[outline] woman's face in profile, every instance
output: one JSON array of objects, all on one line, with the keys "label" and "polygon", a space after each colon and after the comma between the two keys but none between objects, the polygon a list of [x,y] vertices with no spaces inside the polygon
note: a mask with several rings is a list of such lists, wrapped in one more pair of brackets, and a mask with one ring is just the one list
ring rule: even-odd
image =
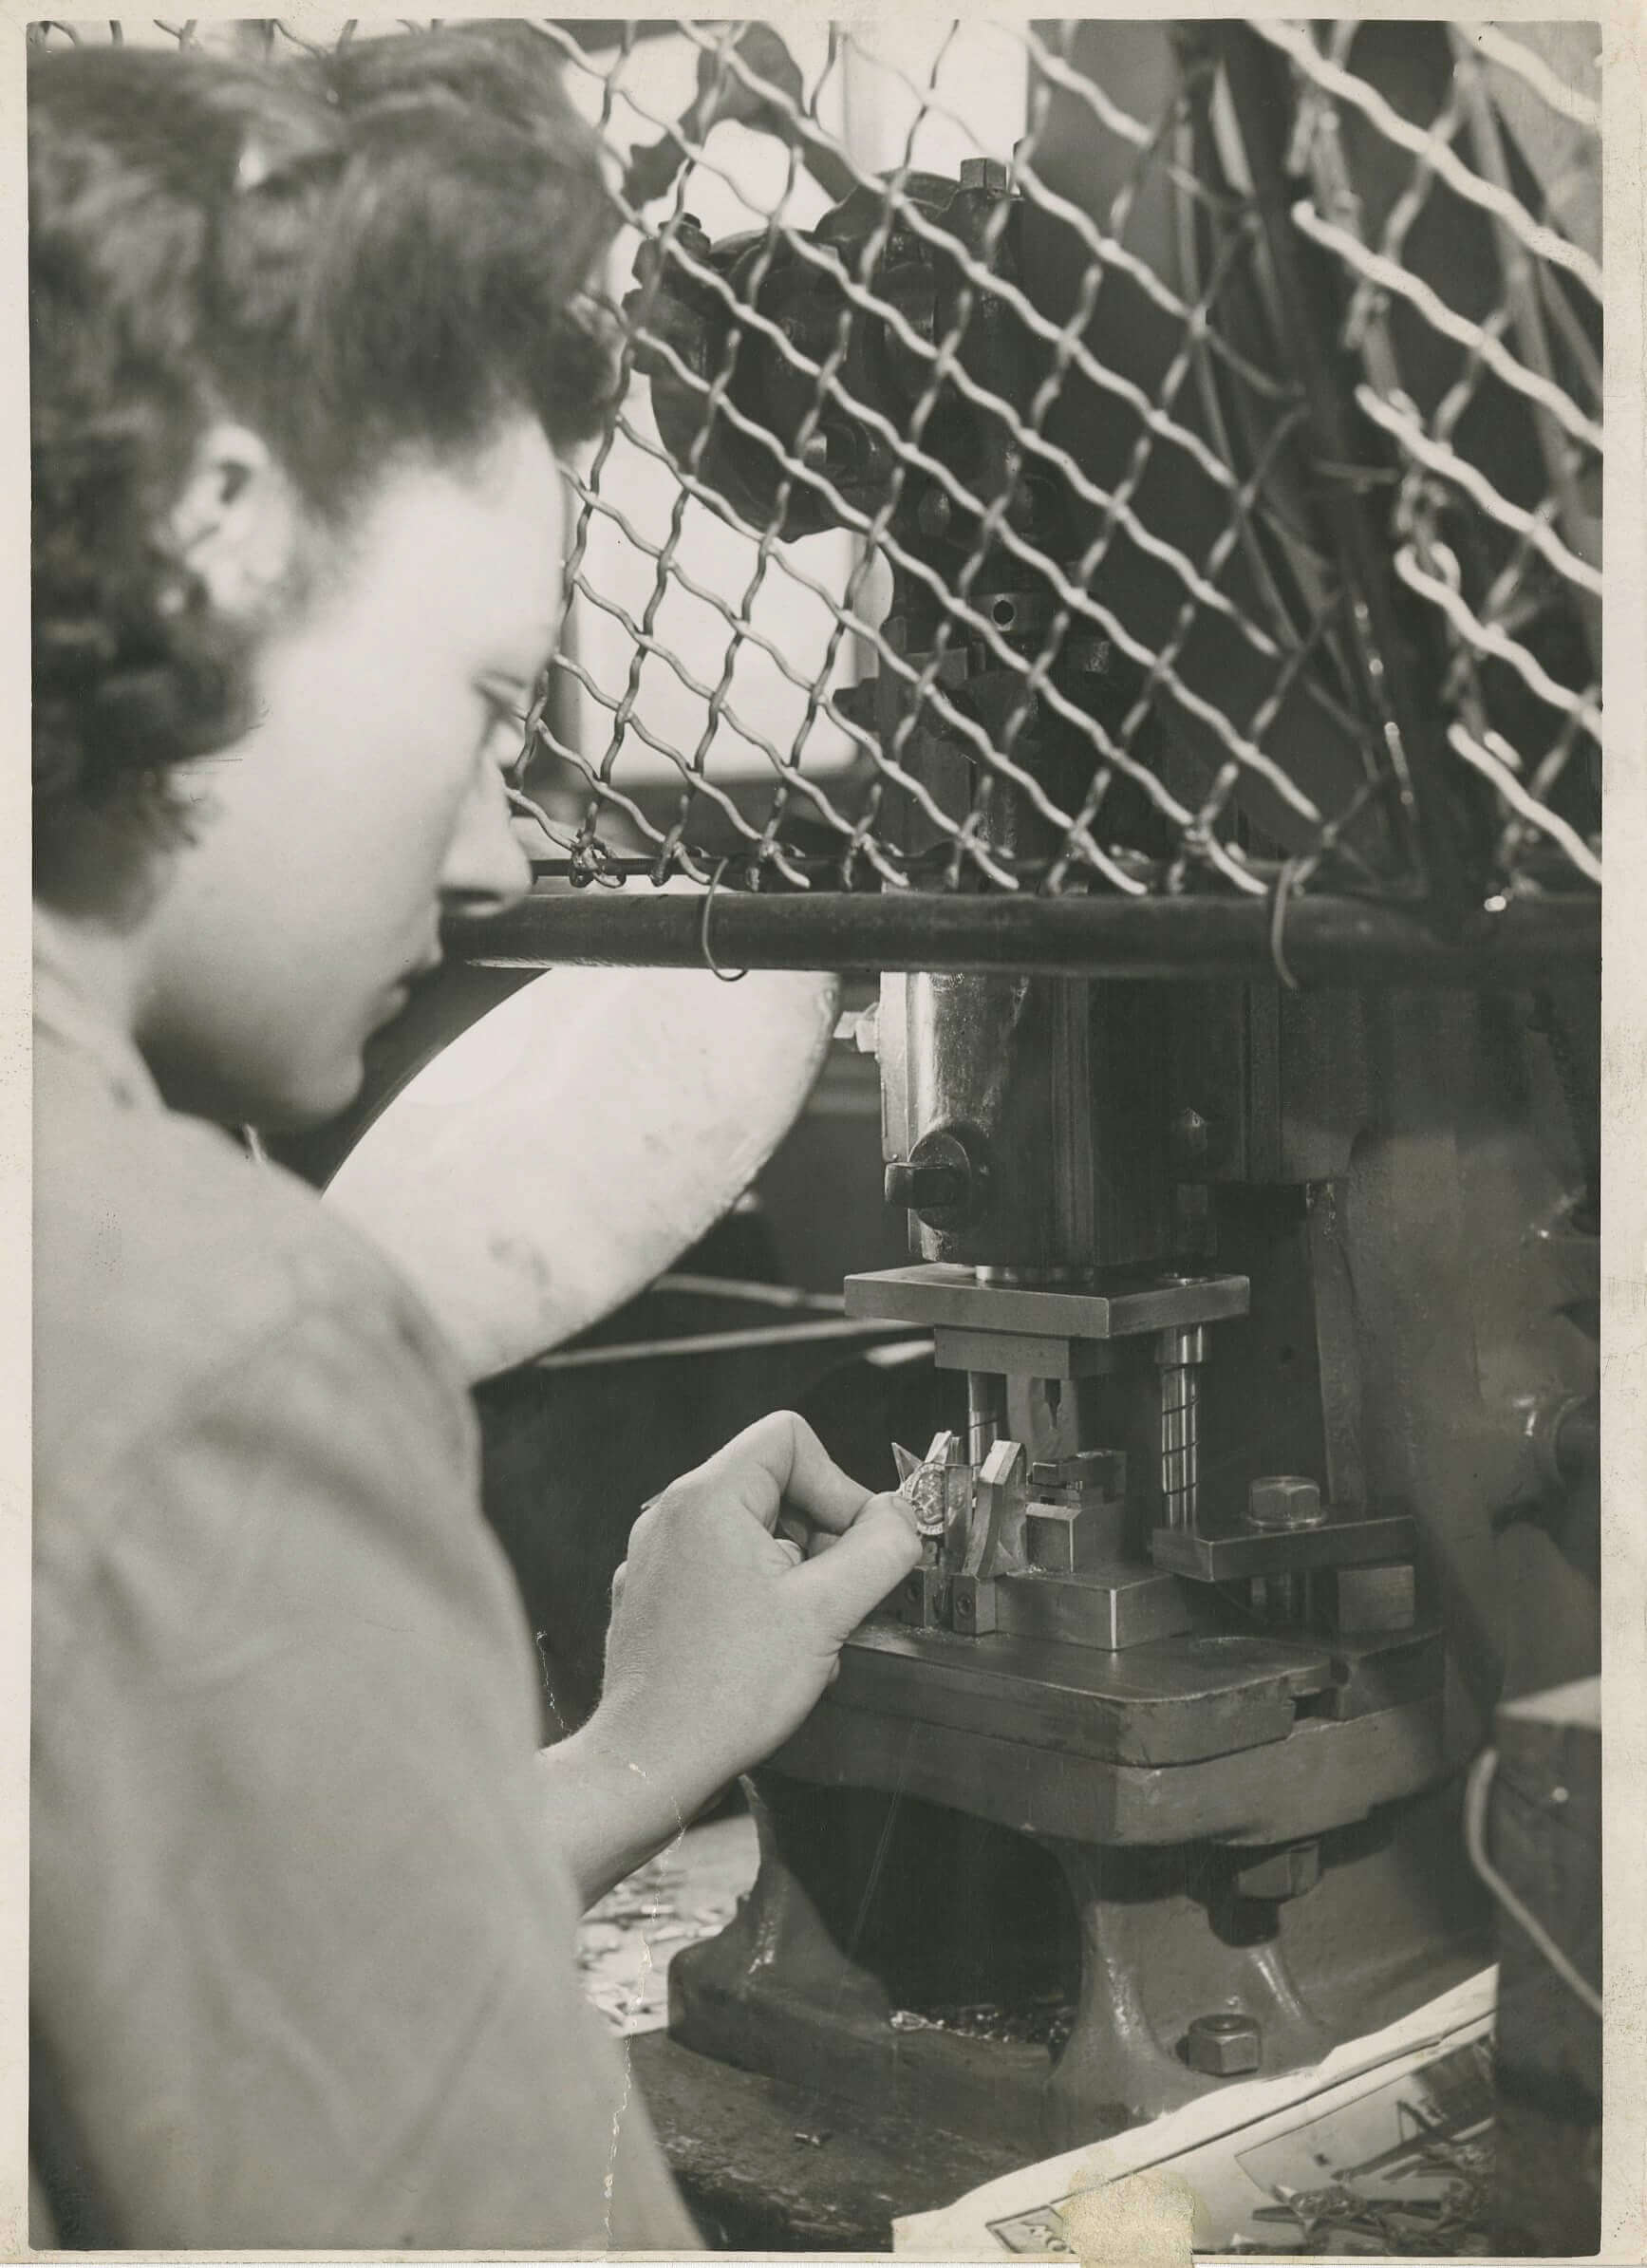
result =
[{"label": "woman's face in profile", "polygon": [[257,656],[257,723],[234,748],[196,768],[199,800],[195,841],[178,854],[151,919],[138,1035],[174,1105],[226,1122],[286,1128],[334,1114],[356,1093],[365,1039],[398,1011],[415,976],[435,965],[441,911],[495,911],[528,884],[529,865],[510,828],[502,774],[520,753],[519,717],[552,643],[559,610],[564,509],[560,473],[538,425],[521,417],[475,458],[454,465],[403,464],[390,468],[291,623],[273,630]]}]

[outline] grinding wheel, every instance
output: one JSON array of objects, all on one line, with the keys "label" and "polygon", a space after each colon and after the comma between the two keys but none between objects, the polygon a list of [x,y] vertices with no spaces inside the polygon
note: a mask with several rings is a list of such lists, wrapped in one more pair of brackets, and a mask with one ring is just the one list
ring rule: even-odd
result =
[{"label": "grinding wheel", "polygon": [[795,1120],[819,1072],[834,1027],[838,984],[828,974],[756,971],[733,985],[703,970],[563,966],[539,975],[458,1036],[392,1098],[330,1180],[325,1197],[390,1254],[443,1325],[473,1381],[513,1367],[580,1332],[627,1302],[689,1248],[741,1195]]}]

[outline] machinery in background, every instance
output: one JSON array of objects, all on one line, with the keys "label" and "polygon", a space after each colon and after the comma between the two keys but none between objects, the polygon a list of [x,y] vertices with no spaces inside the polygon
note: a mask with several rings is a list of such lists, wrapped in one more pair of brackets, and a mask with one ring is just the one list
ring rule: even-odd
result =
[{"label": "machinery in background", "polygon": [[[755,1784],[761,1876],[735,1923],[672,1970],[672,2038],[702,2057],[810,2085],[820,2097],[1034,2153],[1101,2135],[1241,2074],[1292,2068],[1419,2003],[1486,1957],[1483,1906],[1459,1837],[1457,1781],[1503,1695],[1584,1673],[1595,1661],[1598,1012],[1586,975],[1518,991],[1298,990],[1277,934],[1274,981],[1131,983],[1025,972],[887,975],[876,1022],[889,1202],[908,1211],[914,1265],[848,1281],[850,1313],[928,1331],[952,1389],[921,1478],[928,1531],[922,1567],[851,1643],[829,1699]],[[1061,304],[1059,234],[982,159],[952,180],[910,174],[902,188],[926,225],[899,231],[870,190],[853,192],[812,234],[833,262],[767,236],[715,245],[682,222],[683,262],[654,253],[632,308],[664,442],[745,515],[790,537],[833,523],[827,493],[792,478],[798,461],[893,535],[892,667],[856,688],[852,712],[888,760],[877,827],[909,865],[955,874],[955,822],[980,865],[1065,887],[1069,840],[1045,809],[1080,807],[1093,766],[1084,716],[1133,757],[1106,786],[1104,848],[1116,875],[1160,887],[1172,854],[1142,774],[1204,797],[1216,770],[1192,698],[1233,666],[1213,639],[1179,662],[1192,701],[1170,719],[1116,646],[1079,632],[1047,638],[1090,533],[1080,489],[1029,461],[985,397],[1033,424],[1045,405],[1046,347],[1001,304],[967,325],[968,261]],[[1472,856],[1485,818],[1464,779],[1431,780],[1429,802],[1354,795],[1366,749],[1301,670],[1268,714],[1266,745],[1323,807],[1348,810],[1334,853],[1385,875],[1416,827],[1433,857]],[[1092,146],[1055,107],[1037,170],[1076,205],[1096,212]],[[1262,778],[1241,778],[1244,855],[1284,861],[1291,821]],[[1309,598],[1303,552],[1257,542],[1229,587]],[[1101,336],[1105,363],[1152,391],[1149,325]],[[907,351],[960,328],[962,380],[946,386]],[[1160,68],[1165,33],[1116,26],[1125,68]],[[958,634],[933,592],[958,581],[993,634]],[[1103,479],[1110,427],[1094,416],[1062,439]],[[1192,522],[1205,497],[1154,494],[1154,525]],[[1120,545],[1093,590],[1154,572]],[[1319,502],[1319,429],[1289,477]],[[704,424],[702,382],[713,373],[737,415]],[[1039,694],[1000,665],[1002,643],[1041,671]],[[937,474],[891,444],[912,422]],[[956,506],[954,472],[994,515]],[[980,767],[977,732],[1014,765]],[[1277,486],[1294,445],[1268,443]],[[814,385],[827,361],[846,396]]]}]

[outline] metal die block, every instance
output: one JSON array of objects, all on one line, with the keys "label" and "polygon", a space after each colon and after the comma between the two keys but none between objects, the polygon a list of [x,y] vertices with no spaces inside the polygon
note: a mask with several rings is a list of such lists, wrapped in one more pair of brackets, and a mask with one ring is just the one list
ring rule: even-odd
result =
[{"label": "metal die block", "polygon": [[1164,1277],[1143,1273],[1114,1280],[1103,1290],[981,1284],[970,1267],[935,1263],[847,1277],[845,1284],[846,1313],[921,1326],[1085,1340],[1110,1340],[1245,1316],[1250,1305],[1250,1281],[1245,1276]]},{"label": "metal die block", "polygon": [[945,1627],[946,1622],[945,1608],[950,1577],[937,1566],[921,1565],[911,1571],[888,1603],[897,1621],[912,1628],[930,1629]]},{"label": "metal die block", "polygon": [[1127,1459],[1124,1452],[1111,1448],[1079,1451],[1054,1463],[1032,1464],[1028,1480],[1043,1498],[1050,1502],[1078,1502],[1085,1506],[1124,1503],[1127,1486]]},{"label": "metal die block", "polygon": [[1157,1567],[1207,1583],[1233,1582],[1261,1575],[1282,1575],[1413,1558],[1417,1546],[1416,1523],[1406,1514],[1363,1515],[1334,1510],[1319,1527],[1294,1531],[1263,1531],[1245,1528],[1213,1531],[1157,1528],[1151,1538],[1151,1556]]},{"label": "metal die block", "polygon": [[1115,1524],[1104,1521],[1104,1508],[1032,1501],[1026,1509],[1024,1527],[1025,1554],[1032,1568],[1052,1574],[1071,1574],[1097,1563],[1117,1539],[1109,1531]]},{"label": "metal die block", "polygon": [[963,1574],[952,1577],[950,1595],[951,1621],[953,1631],[962,1636],[983,1636],[994,1632],[998,1626],[997,1581],[991,1578]]},{"label": "metal die block", "polygon": [[996,1587],[996,1627],[1003,1633],[1090,1646],[1114,1652],[1154,1640],[1180,1636],[1199,1626],[1206,1617],[1194,1597],[1179,1580],[1137,1565],[1113,1563],[1108,1567],[1060,1575],[1037,1569],[1000,1576]]},{"label": "metal die block", "polygon": [[1315,1580],[1315,1598],[1328,1628],[1338,1633],[1372,1633],[1403,1631],[1413,1627],[1417,1615],[1416,1570],[1413,1562],[1395,1562],[1325,1570]]},{"label": "metal die block", "polygon": [[935,1363],[941,1369],[997,1375],[1068,1379],[1109,1373],[1114,1360],[1112,1347],[1106,1342],[1049,1335],[964,1329],[934,1325]]}]

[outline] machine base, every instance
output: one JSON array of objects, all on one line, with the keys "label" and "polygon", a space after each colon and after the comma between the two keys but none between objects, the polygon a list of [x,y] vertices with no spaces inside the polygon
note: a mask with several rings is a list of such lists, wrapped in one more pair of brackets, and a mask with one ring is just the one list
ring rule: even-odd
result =
[{"label": "machine base", "polygon": [[[702,2053],[786,2081],[803,2073],[818,2094],[875,2122],[904,2120],[1006,2146],[1023,2160],[1076,2146],[1160,2115],[1227,2078],[1296,2069],[1419,2006],[1490,1959],[1480,1893],[1459,1852],[1452,1790],[1387,1807],[1379,1816],[1282,1850],[1232,1850],[1203,1843],[1142,1849],[1021,1836],[922,1801],[805,1785],[767,1773],[753,1793],[762,1861],[756,1886],[726,1931],[679,1957],[670,1971],[671,2035]],[[1219,2075],[1194,2060],[1198,2018],[1245,2018],[1256,2056]]]}]

